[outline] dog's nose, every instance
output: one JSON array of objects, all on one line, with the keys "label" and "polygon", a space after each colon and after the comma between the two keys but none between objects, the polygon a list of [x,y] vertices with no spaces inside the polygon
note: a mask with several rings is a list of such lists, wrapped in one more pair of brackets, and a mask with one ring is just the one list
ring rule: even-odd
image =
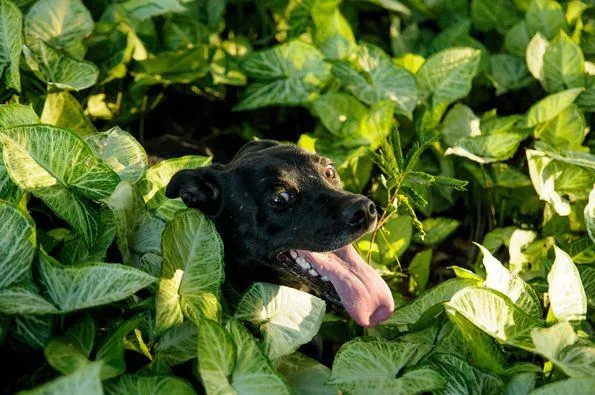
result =
[{"label": "dog's nose", "polygon": [[344,211],[344,217],[348,225],[354,227],[369,226],[375,218],[377,214],[376,207],[372,201],[362,196],[360,196],[350,201]]}]

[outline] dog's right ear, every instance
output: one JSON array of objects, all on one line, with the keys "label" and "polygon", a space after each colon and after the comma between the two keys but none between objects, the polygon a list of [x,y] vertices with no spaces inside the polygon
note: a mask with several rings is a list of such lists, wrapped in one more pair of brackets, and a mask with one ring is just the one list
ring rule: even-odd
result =
[{"label": "dog's right ear", "polygon": [[208,167],[203,168],[182,170],[176,173],[171,179],[166,188],[165,195],[169,198],[175,198],[180,197],[188,207],[197,208],[205,214],[211,217],[216,217],[219,213],[221,205],[221,188],[218,171]]}]

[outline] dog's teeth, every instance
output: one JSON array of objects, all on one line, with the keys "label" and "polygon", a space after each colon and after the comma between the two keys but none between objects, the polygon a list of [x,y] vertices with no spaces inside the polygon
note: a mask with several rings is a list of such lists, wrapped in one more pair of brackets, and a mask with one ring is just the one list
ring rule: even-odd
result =
[{"label": "dog's teeth", "polygon": [[296,259],[298,256],[297,252],[294,250],[290,250],[290,254],[293,259]]},{"label": "dog's teeth", "polygon": [[298,257],[296,260],[296,262],[303,270],[307,270],[310,268],[310,264],[303,258],[302,257]]},{"label": "dog's teeth", "polygon": [[324,281],[329,281],[329,278],[326,276],[321,276],[321,280]]},{"label": "dog's teeth", "polygon": [[316,270],[312,269],[310,269],[309,271],[308,269],[308,274],[314,277],[318,276],[318,272]]}]

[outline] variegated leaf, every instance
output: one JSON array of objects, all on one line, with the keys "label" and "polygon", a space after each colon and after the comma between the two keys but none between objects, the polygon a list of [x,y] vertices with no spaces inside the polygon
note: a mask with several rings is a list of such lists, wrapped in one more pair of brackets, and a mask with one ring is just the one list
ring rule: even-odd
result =
[{"label": "variegated leaf", "polygon": [[67,312],[105,304],[123,299],[156,282],[155,278],[137,269],[117,264],[103,263],[63,266],[40,249],[39,254],[39,260],[41,280],[51,300],[59,307],[62,312]]},{"label": "variegated leaf", "polygon": [[36,229],[35,224],[29,215],[17,206],[11,203],[0,200],[0,221],[3,230],[0,236],[0,290],[9,287],[10,285],[26,281],[32,279],[31,265],[36,249]]},{"label": "variegated leaf", "polygon": [[99,208],[87,199],[97,200],[109,196],[119,181],[119,177],[104,163],[93,155],[89,147],[81,140],[68,130],[45,125],[32,125],[11,128],[0,131],[0,141],[3,145],[3,159],[11,178],[20,188],[33,193],[49,205],[57,215],[63,218],[91,245],[96,240],[99,224]]},{"label": "variegated leaf", "polygon": [[100,158],[116,172],[120,176],[121,180],[134,183],[142,177],[148,165],[147,156],[144,150],[137,140],[128,133],[116,126],[105,132],[97,133],[87,137],[85,140],[96,155]]},{"label": "variegated leaf", "polygon": [[324,318],[326,305],[323,300],[304,292],[288,287],[265,283],[255,283],[243,296],[237,308],[235,315],[237,319],[249,321],[258,327],[264,337],[264,348],[269,358],[273,360],[292,353],[300,346],[310,341],[317,333]]}]

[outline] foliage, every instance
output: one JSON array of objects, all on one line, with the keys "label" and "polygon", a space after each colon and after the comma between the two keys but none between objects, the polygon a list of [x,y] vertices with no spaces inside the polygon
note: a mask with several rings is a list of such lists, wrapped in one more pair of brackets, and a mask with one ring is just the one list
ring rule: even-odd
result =
[{"label": "foliage", "polygon": [[[595,7],[586,1],[522,0],[400,0],[166,0],[0,0],[0,316],[0,351],[26,362],[9,367],[3,382],[8,392],[63,394],[194,393],[439,393],[587,393],[595,383],[595,348],[593,334],[595,299],[595,141],[589,131],[595,112]],[[162,134],[164,124],[181,136],[232,148],[221,134],[244,140],[262,136],[291,141],[334,160],[347,189],[372,196],[382,208],[378,227],[355,244],[391,287],[398,308],[391,318],[374,329],[360,329],[340,311],[325,313],[325,302],[316,296],[274,284],[256,283],[239,297],[225,297],[223,244],[212,223],[202,214],[164,196],[164,189],[174,172],[210,164],[208,156],[189,155],[150,165],[145,142]]]}]

